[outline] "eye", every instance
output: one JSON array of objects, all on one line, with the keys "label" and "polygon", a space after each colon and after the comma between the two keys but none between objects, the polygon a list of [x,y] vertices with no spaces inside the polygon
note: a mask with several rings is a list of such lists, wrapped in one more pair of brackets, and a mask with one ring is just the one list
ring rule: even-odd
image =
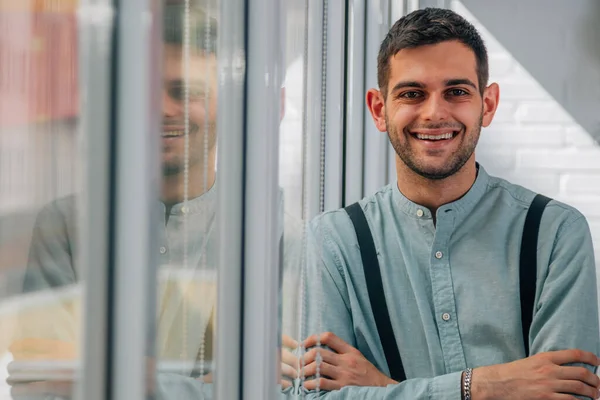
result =
[{"label": "eye", "polygon": [[204,99],[205,95],[205,92],[203,88],[197,87],[190,87],[189,90],[189,97],[191,100],[195,100]]},{"label": "eye", "polygon": [[177,101],[182,101],[184,98],[184,92],[183,87],[177,86],[168,89],[168,93],[171,98]]},{"label": "eye", "polygon": [[[168,89],[168,93],[171,98],[178,101],[185,101],[185,86],[175,86]],[[191,86],[188,91],[189,100],[194,101],[204,99],[205,95],[205,91],[204,88]]]},{"label": "eye", "polygon": [[448,91],[448,94],[458,97],[467,95],[470,94],[466,91],[462,89],[458,88],[453,88]]},{"label": "eye", "polygon": [[401,93],[399,97],[407,99],[416,99],[420,97],[421,97],[421,93],[416,91],[409,91]]}]

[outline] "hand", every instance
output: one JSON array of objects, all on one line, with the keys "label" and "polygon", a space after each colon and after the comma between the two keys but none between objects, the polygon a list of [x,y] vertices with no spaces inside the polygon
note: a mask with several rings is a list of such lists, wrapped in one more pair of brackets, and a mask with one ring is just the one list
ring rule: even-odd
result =
[{"label": "hand", "polygon": [[592,353],[578,350],[564,350],[537,354],[527,358],[509,363],[477,368],[473,370],[472,385],[472,400],[480,400],[509,399],[513,400],[562,399],[574,399],[573,395],[583,396],[594,399],[599,398],[600,378],[584,367],[564,366],[564,364],[581,363],[596,366],[600,364],[598,357]]},{"label": "hand", "polygon": [[[397,382],[386,376],[372,364],[356,349],[332,333],[327,333],[313,335],[304,341],[305,348],[313,348],[304,355],[304,367],[302,371],[302,376],[316,376],[318,366],[321,377],[305,381],[304,386],[307,390],[314,390],[318,387],[324,390],[338,390],[346,386],[386,386]],[[332,351],[322,348],[315,348],[320,335],[320,345],[329,347]],[[316,362],[319,354],[322,362]]]},{"label": "hand", "polygon": [[283,334],[282,339],[281,369],[282,378],[281,383],[282,388],[286,389],[292,386],[292,381],[298,377],[299,359],[291,352],[298,347],[298,342],[287,335]]},{"label": "hand", "polygon": [[[283,389],[286,389],[292,386],[292,380],[297,378],[298,374],[297,370],[298,366],[298,358],[290,351],[298,348],[298,343],[293,339],[287,335],[283,335],[282,338],[281,372],[282,378],[280,382]],[[203,377],[196,378],[199,380],[205,383],[213,383],[213,376],[211,372]]]},{"label": "hand", "polygon": [[[31,337],[13,341],[9,348],[14,361],[74,361],[78,359],[78,351],[75,343],[43,338],[35,338]],[[68,380],[58,381],[18,382],[12,382],[10,375],[6,381],[11,387],[11,397],[29,396],[40,397],[49,395],[64,398],[72,398],[74,387],[74,376]],[[73,370],[62,370],[57,367],[50,370],[54,373],[59,373],[64,376],[72,374]]]},{"label": "hand", "polygon": [[41,360],[64,361],[73,361],[79,359],[76,343],[44,338],[32,338],[17,339],[11,343],[9,350],[12,354],[13,360],[18,361]]}]

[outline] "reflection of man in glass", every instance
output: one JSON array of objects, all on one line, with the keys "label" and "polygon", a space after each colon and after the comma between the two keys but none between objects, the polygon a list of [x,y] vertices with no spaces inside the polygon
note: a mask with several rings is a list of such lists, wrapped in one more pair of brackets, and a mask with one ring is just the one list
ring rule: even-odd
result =
[{"label": "reflection of man in glass", "polygon": [[[183,46],[186,18],[183,4],[167,4],[164,11],[163,124],[161,135],[162,178],[161,199],[155,217],[160,220],[159,245],[156,251],[160,261],[157,346],[159,376],[158,387],[170,396],[184,393],[200,395],[200,391],[210,388],[200,388],[200,375],[210,382],[212,332],[216,294],[216,257],[215,212],[217,88],[216,20],[193,5],[189,17],[189,59]],[[34,232],[24,287],[25,292],[70,286],[85,279],[85,266],[77,265],[77,231],[74,196],[54,202],[45,208],[38,217]],[[76,311],[59,307],[58,311],[30,324],[25,322],[20,340],[13,346],[21,355],[36,347],[37,358],[78,358],[78,329],[81,324]]]}]

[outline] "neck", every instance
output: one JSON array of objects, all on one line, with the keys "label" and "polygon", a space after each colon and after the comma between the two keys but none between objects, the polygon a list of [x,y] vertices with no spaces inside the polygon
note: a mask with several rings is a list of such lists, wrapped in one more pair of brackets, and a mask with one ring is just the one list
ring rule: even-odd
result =
[{"label": "neck", "polygon": [[[207,164],[208,168],[205,175],[204,163],[200,162],[189,166],[188,185],[187,199],[190,200],[199,197],[208,191],[214,184],[216,177],[215,164],[215,152],[209,155],[209,159]],[[185,184],[184,173],[182,170],[180,173],[162,177],[162,193],[161,200],[168,206],[185,201]]]},{"label": "neck", "polygon": [[403,195],[413,202],[428,208],[435,217],[437,209],[442,205],[450,203],[459,199],[467,193],[474,183],[477,175],[477,170],[474,156],[456,173],[449,177],[439,180],[433,180],[420,176],[409,168],[397,157],[396,162],[398,188]]}]

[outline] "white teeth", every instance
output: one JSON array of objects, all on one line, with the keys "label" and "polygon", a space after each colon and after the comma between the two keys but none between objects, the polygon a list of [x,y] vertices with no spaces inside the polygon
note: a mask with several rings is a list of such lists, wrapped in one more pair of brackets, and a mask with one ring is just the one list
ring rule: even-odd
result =
[{"label": "white teeth", "polygon": [[425,140],[443,140],[450,139],[453,137],[453,133],[449,132],[441,135],[434,135],[418,134],[416,135],[418,139]]},{"label": "white teeth", "polygon": [[178,131],[167,131],[163,132],[162,136],[165,137],[173,137],[182,136],[186,133],[185,132],[181,130],[176,130]]}]

